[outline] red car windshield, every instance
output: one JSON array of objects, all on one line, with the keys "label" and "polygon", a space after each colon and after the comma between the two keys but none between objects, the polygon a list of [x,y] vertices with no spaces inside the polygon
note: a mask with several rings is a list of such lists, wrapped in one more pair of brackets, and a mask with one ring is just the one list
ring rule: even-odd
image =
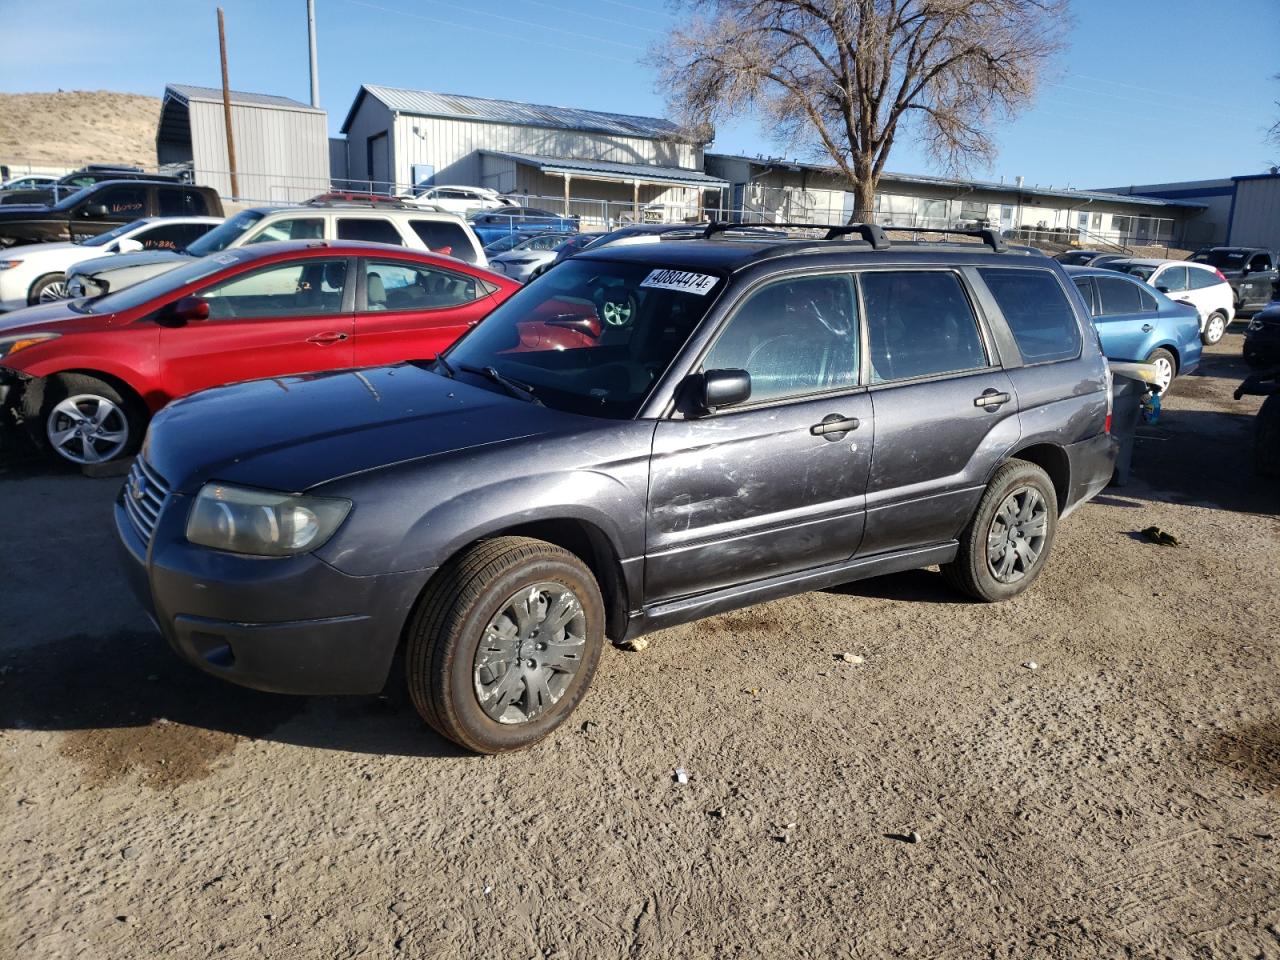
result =
[{"label": "red car windshield", "polygon": [[634,418],[654,386],[725,286],[723,276],[634,263],[571,258],[536,280],[499,306],[445,355],[445,371],[495,380],[489,370],[518,385],[551,408],[611,419]]}]

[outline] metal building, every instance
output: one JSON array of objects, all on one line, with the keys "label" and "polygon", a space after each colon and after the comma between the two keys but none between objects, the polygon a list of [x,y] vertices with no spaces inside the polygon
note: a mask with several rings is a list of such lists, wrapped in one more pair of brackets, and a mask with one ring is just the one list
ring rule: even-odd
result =
[{"label": "metal building", "polygon": [[224,198],[257,203],[297,202],[329,189],[329,148],[326,112],[287,97],[233,91],[231,95],[232,129],[237,166],[238,194],[233,198],[225,130],[225,116],[221,89],[170,83],[165,89],[156,139],[159,165],[189,164],[196,184],[214,187]]},{"label": "metal building", "polygon": [[347,173],[351,187],[392,193],[419,185],[481,185],[509,194],[526,194],[543,207],[554,198],[570,211],[589,218],[665,208],[697,214],[705,205],[718,205],[725,182],[703,172],[703,149],[708,141],[685,136],[677,125],[663,119],[367,85],[362,85],[341,128],[347,139]]},{"label": "metal building", "polygon": [[[1213,227],[1201,220],[1208,203],[1195,197],[1118,196],[1108,192],[1034,186],[1022,182],[998,183],[886,172],[881,177],[875,201],[874,220],[881,225],[927,229],[982,225],[1016,233],[1031,242],[1053,242],[1091,246],[1202,243]],[[706,171],[732,183],[730,206],[742,219],[781,222],[846,222],[854,212],[854,195],[836,169],[826,165],[728,155],[707,154]]]},{"label": "metal building", "polygon": [[1201,240],[1206,245],[1257,246],[1280,251],[1280,170],[1273,169],[1270,173],[1237,176],[1211,180],[1177,182],[1105,188],[1108,192],[1202,203],[1208,208],[1204,221],[1212,227]]}]

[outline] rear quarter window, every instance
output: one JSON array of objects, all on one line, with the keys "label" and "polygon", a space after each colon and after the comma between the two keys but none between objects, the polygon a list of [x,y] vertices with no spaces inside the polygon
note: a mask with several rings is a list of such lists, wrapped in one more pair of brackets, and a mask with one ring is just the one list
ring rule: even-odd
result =
[{"label": "rear quarter window", "polygon": [[979,273],[1005,317],[1025,362],[1030,364],[1072,359],[1079,355],[1082,341],[1079,326],[1066,294],[1055,275],[1047,270],[1029,269],[980,268]]},{"label": "rear quarter window", "polygon": [[453,257],[471,263],[476,262],[477,258],[475,249],[469,235],[461,224],[447,221],[435,221],[424,219],[410,220],[410,226],[429,251]]}]

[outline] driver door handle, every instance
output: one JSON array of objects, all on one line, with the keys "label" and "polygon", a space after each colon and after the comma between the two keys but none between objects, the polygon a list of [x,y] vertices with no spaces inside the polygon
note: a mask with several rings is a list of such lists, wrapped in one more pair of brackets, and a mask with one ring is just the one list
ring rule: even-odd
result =
[{"label": "driver door handle", "polygon": [[810,431],[811,435],[823,437],[828,440],[838,441],[849,431],[857,429],[860,425],[860,420],[856,418],[846,418],[838,414],[830,414],[820,422],[811,426]]},{"label": "driver door handle", "polygon": [[1141,328],[1142,332],[1147,333],[1151,332],[1154,328],[1152,324],[1146,323]]},{"label": "driver door handle", "polygon": [[307,342],[320,345],[326,345],[347,340],[349,336],[345,333],[337,332],[326,332],[308,338]]},{"label": "driver door handle", "polygon": [[980,395],[974,399],[974,406],[989,409],[995,409],[1010,401],[1011,397],[1008,393],[989,388]]}]

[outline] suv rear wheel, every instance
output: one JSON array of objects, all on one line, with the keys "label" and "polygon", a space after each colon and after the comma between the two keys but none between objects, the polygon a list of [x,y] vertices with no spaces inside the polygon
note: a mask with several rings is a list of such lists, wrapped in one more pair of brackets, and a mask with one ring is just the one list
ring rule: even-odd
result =
[{"label": "suv rear wheel", "polygon": [[1202,342],[1207,345],[1214,345],[1222,339],[1226,331],[1227,325],[1227,318],[1224,312],[1216,311],[1207,318],[1202,336]]},{"label": "suv rear wheel", "polygon": [[604,607],[599,588],[589,569],[574,554],[544,541],[518,537],[503,537],[481,542],[463,552],[438,573],[421,598],[409,629],[406,652],[408,691],[419,714],[439,733],[468,749],[482,753],[497,753],[528,747],[549,734],[571,714],[584,695],[597,666],[604,640]]},{"label": "suv rear wheel", "polygon": [[944,577],[953,587],[981,601],[994,602],[1012,598],[1027,589],[1043,569],[1053,542],[1058,516],[1056,491],[1044,469],[1027,461],[1013,460],[1001,466],[991,480],[970,523],[961,536],[959,550],[954,561],[941,567]]}]

